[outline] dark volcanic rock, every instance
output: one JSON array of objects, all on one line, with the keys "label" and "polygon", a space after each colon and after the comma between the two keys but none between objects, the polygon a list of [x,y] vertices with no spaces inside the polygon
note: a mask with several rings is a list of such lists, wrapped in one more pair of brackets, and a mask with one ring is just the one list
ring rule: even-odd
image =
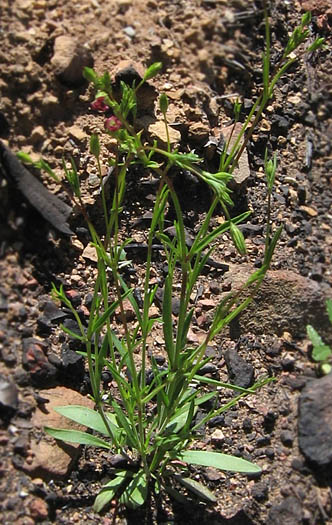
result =
[{"label": "dark volcanic rock", "polygon": [[33,382],[35,384],[39,386],[45,386],[50,384],[50,382],[54,380],[57,374],[57,370],[55,366],[50,363],[45,352],[45,345],[39,340],[31,338],[28,338],[23,341],[23,353],[22,362],[24,369],[28,371]]},{"label": "dark volcanic rock", "polygon": [[84,358],[75,351],[64,347],[62,350],[62,356],[61,354],[62,362],[62,367],[63,371],[66,376],[76,380],[82,380],[84,376],[85,369],[84,364]]},{"label": "dark volcanic rock", "polygon": [[298,425],[299,439],[299,445],[302,452],[308,461],[319,468],[332,468],[332,373],[322,378],[313,380],[309,382],[302,392],[299,401],[299,421]]},{"label": "dark volcanic rock", "polygon": [[242,358],[239,355],[236,350],[227,350],[224,355],[226,364],[231,382],[236,385],[244,388],[248,388],[253,384],[254,380],[254,370],[251,364],[247,362]]}]

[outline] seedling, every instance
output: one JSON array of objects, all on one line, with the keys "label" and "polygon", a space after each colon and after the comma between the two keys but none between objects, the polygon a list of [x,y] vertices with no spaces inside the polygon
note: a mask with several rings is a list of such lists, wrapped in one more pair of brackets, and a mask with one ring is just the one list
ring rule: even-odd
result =
[{"label": "seedling", "polygon": [[[80,334],[64,330],[84,345],[89,371],[95,410],[79,406],[58,407],[56,412],[91,429],[94,433],[48,428],[47,432],[57,439],[112,450],[118,460],[113,466],[113,472],[95,501],[94,508],[98,512],[114,498],[121,504],[134,508],[143,504],[150,495],[166,491],[173,497],[184,498],[178,489],[181,484],[204,502],[215,503],[215,497],[205,486],[190,478],[190,465],[211,466],[224,470],[253,474],[260,472],[260,467],[244,459],[208,450],[192,449],[197,430],[211,419],[232,407],[244,396],[253,395],[272,378],[262,378],[248,390],[200,375],[200,368],[210,360],[206,355],[207,345],[251,302],[269,267],[282,227],[272,232],[270,221],[271,196],[276,170],[276,159],[264,158],[267,181],[267,222],[264,259],[261,268],[254,272],[240,290],[228,294],[215,309],[213,318],[203,340],[196,344],[189,343],[188,336],[195,308],[191,300],[198,279],[220,236],[229,232],[230,240],[242,256],[246,253],[245,239],[237,225],[249,218],[249,211],[231,219],[229,209],[233,203],[228,185],[244,145],[239,147],[241,136],[228,156],[221,155],[219,170],[215,174],[204,170],[201,159],[193,152],[183,153],[171,146],[169,139],[164,149],[155,142],[146,140],[142,130],[136,130],[137,97],[140,87],[161,70],[161,63],[154,63],[148,69],[138,86],[122,83],[120,102],[114,95],[109,74],[98,75],[91,69],[85,68],[85,77],[94,85],[96,96],[92,107],[98,112],[111,111],[114,115],[105,119],[105,131],[117,145],[114,157],[110,159],[114,189],[110,206],[102,183],[101,150],[98,136],[94,134],[90,141],[90,152],[95,157],[99,175],[105,227],[104,236],[99,236],[82,201],[78,173],[73,163],[70,170],[64,166],[67,180],[72,190],[73,199],[86,220],[97,256],[97,274],[88,323],[85,327],[62,288],[53,287],[53,295],[69,308],[77,322]],[[147,233],[147,252],[143,293],[143,304],[139,304],[122,271],[123,254],[131,240],[121,238],[120,218],[123,210],[127,173],[136,163],[159,178],[150,227]],[[210,207],[191,245],[187,245],[183,214],[178,196],[173,185],[173,172],[189,171],[209,186],[214,196]],[[266,49],[263,60],[263,91],[243,126],[242,134],[250,127],[245,143],[255,127],[280,77],[296,59],[288,57],[306,38],[310,14],[303,17],[300,25],[291,37],[283,56],[274,73],[270,75],[270,42],[268,17],[266,12]],[[152,249],[156,236],[163,247],[169,272],[165,280],[160,318],[151,317],[150,312],[158,287],[151,283]],[[149,337],[156,324],[162,329],[167,360],[165,367],[159,367],[153,355],[149,361]],[[235,396],[221,407],[213,403],[198,423],[195,418],[198,407],[217,399],[219,388],[234,390]],[[176,235],[172,239],[164,230],[164,217],[170,202],[173,206],[176,218],[174,225]],[[107,368],[117,389],[115,395],[102,389],[102,371]],[[211,227],[211,218],[218,203],[224,211],[226,222],[216,227]],[[168,138],[167,96],[161,95],[159,105]],[[177,317],[172,314],[173,289],[180,283],[179,311]],[[124,309],[124,299],[130,301],[136,320],[133,324],[127,321]],[[115,311],[120,311],[122,331],[116,331]],[[152,380],[147,380],[148,366],[152,366]],[[238,118],[240,109],[237,103],[235,111]]]},{"label": "seedling", "polygon": [[[319,363],[319,370],[322,375],[328,375],[332,370],[332,349],[329,345],[325,344],[323,340],[316,330],[310,325],[307,325],[306,330],[307,330],[307,334],[312,343],[313,347],[312,353],[312,357],[315,362]],[[327,299],[326,303],[326,307],[329,319],[332,326],[332,299]]]}]

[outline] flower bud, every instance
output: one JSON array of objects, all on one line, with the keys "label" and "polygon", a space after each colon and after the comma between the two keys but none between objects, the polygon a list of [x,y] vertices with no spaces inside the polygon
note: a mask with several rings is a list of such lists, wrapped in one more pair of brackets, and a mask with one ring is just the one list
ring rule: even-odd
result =
[{"label": "flower bud", "polygon": [[242,233],[236,225],[232,222],[230,222],[230,233],[234,244],[236,248],[240,255],[244,255],[247,253],[246,250],[245,240],[243,235]]},{"label": "flower bud", "polygon": [[164,114],[167,112],[168,106],[168,99],[167,95],[163,93],[163,94],[160,95],[159,102],[160,109],[163,114]]}]

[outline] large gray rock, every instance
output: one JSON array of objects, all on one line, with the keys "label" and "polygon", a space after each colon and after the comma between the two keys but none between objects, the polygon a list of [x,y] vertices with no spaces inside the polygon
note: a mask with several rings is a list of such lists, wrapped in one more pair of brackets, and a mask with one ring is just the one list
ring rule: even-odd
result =
[{"label": "large gray rock", "polygon": [[299,401],[299,418],[298,423],[299,445],[302,452],[308,461],[318,468],[328,469],[332,469],[332,373],[324,377],[309,382],[302,392]]}]

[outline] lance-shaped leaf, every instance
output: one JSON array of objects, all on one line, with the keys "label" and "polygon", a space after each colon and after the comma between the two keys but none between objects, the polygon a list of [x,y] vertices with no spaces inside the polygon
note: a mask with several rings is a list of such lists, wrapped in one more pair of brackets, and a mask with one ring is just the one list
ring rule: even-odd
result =
[{"label": "lance-shaped leaf", "polygon": [[100,438],[84,432],[73,430],[60,429],[56,429],[51,427],[44,427],[45,432],[46,432],[53,437],[58,440],[85,445],[94,446],[107,449],[111,449],[113,447],[108,443]]},{"label": "lance-shaped leaf", "polygon": [[123,483],[126,478],[126,471],[120,471],[115,478],[104,485],[101,491],[97,496],[94,503],[93,508],[94,512],[100,512],[104,507],[108,503],[112,500]]},{"label": "lance-shaped leaf", "polygon": [[190,464],[194,464],[203,466],[212,467],[222,470],[245,473],[257,473],[261,472],[260,467],[244,459],[233,456],[215,452],[195,450],[188,450],[180,453],[177,458]]}]

